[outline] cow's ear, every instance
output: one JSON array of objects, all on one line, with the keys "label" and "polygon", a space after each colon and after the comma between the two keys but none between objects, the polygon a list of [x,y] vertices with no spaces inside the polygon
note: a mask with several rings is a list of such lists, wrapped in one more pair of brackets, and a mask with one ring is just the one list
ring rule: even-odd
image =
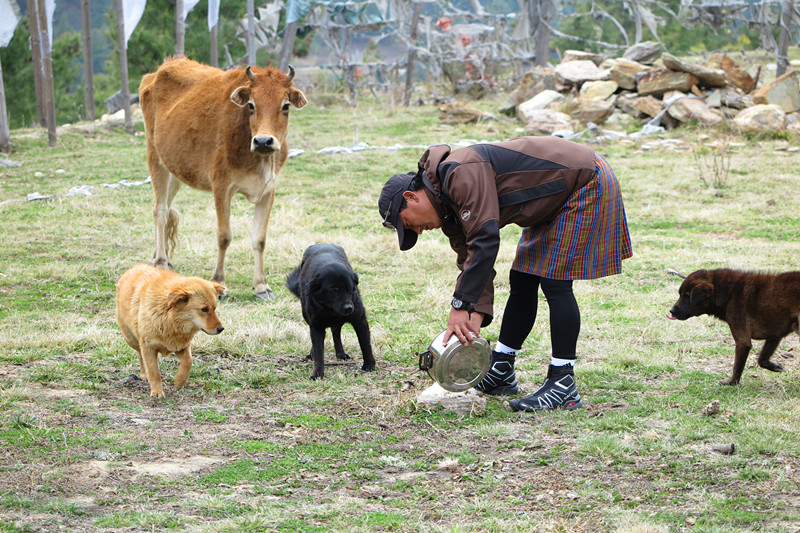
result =
[{"label": "cow's ear", "polygon": [[230,97],[231,101],[240,107],[244,107],[250,100],[251,96],[251,92],[249,88],[242,86],[234,90]]},{"label": "cow's ear", "polygon": [[178,308],[184,306],[189,300],[190,296],[189,292],[182,288],[175,288],[170,294],[168,300],[168,309]]},{"label": "cow's ear", "polygon": [[304,94],[300,90],[295,88],[291,88],[289,92],[289,100],[293,106],[299,109],[303,107],[307,104],[307,100]]}]

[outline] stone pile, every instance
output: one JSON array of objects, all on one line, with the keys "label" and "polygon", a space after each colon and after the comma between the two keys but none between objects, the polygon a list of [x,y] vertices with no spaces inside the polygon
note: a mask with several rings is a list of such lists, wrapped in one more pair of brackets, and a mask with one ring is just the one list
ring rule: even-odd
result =
[{"label": "stone pile", "polygon": [[760,81],[761,66],[747,72],[728,56],[721,53],[713,54],[702,64],[682,60],[662,51],[659,43],[645,42],[630,48],[618,59],[604,59],[601,55],[577,51],[566,52],[561,63],[553,68],[536,67],[527,73],[511,95],[515,115],[524,123],[527,134],[538,135],[581,130],[590,124],[627,129],[646,124],[671,129],[690,122],[711,127],[726,123],[734,130],[759,133],[789,130],[800,133],[800,88],[797,71],[793,70],[769,82]]}]

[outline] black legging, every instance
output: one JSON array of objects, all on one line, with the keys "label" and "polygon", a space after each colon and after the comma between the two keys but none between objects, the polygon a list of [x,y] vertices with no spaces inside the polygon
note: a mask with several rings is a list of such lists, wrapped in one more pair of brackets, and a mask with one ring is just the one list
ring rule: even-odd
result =
[{"label": "black legging", "polygon": [[498,341],[511,348],[519,350],[532,329],[536,319],[538,303],[538,288],[540,284],[548,303],[552,353],[553,357],[563,359],[575,359],[577,341],[580,329],[580,312],[573,293],[571,280],[554,280],[510,269],[509,279],[510,283],[510,294],[505,308]]}]

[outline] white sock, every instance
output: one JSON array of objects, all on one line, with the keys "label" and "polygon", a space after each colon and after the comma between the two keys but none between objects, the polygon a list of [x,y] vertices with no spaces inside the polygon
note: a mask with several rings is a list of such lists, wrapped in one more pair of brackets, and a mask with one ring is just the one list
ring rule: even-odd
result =
[{"label": "white sock", "polygon": [[565,366],[567,365],[574,366],[575,360],[573,359],[563,359],[552,357],[551,360],[550,364],[553,366]]},{"label": "white sock", "polygon": [[509,347],[498,341],[495,345],[494,351],[498,353],[516,356],[520,350],[516,350]]}]

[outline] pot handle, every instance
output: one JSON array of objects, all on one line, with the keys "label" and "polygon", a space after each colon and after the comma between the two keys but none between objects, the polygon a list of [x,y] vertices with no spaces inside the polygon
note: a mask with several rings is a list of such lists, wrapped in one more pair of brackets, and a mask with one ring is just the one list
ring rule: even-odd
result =
[{"label": "pot handle", "polygon": [[433,365],[433,357],[429,350],[424,351],[418,354],[419,358],[418,365],[419,363],[419,369],[425,371],[429,370]]}]

